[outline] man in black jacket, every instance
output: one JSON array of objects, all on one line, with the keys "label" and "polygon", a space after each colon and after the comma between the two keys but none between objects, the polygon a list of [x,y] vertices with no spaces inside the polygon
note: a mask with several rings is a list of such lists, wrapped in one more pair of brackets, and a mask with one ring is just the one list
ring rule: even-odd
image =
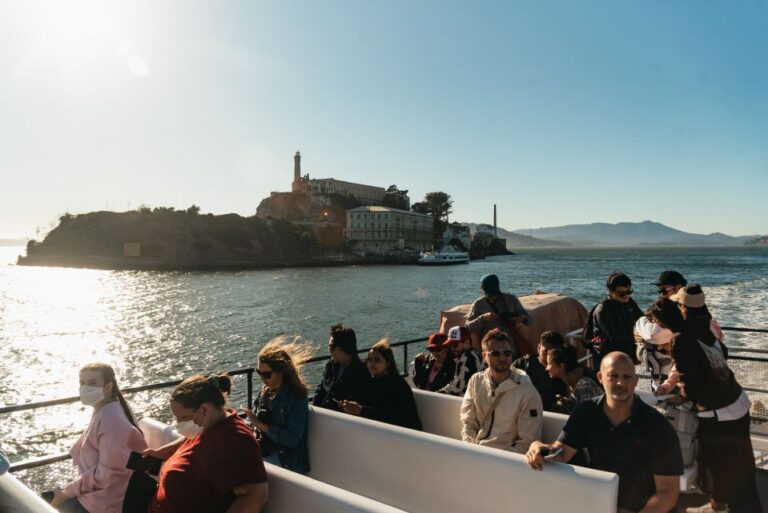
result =
[{"label": "man in black jacket", "polygon": [[415,358],[413,369],[413,382],[417,388],[430,391],[437,391],[446,386],[454,377],[456,364],[450,354],[450,342],[445,334],[437,332],[430,335],[427,346],[430,356],[420,352]]},{"label": "man in black jacket", "polygon": [[312,403],[313,405],[340,411],[339,402],[346,400],[359,401],[361,397],[365,397],[365,393],[371,379],[366,367],[359,358],[357,350],[356,336],[354,329],[338,324],[331,327],[328,349],[331,359],[326,365],[321,382],[316,389]]},{"label": "man in black jacket", "polygon": [[602,356],[614,351],[619,351],[626,354],[637,363],[635,352],[635,342],[633,330],[635,322],[644,314],[632,298],[631,279],[622,272],[614,272],[607,280],[608,297],[603,300],[597,305],[592,314],[594,336],[592,345],[595,358],[595,368],[599,368],[600,360]]}]

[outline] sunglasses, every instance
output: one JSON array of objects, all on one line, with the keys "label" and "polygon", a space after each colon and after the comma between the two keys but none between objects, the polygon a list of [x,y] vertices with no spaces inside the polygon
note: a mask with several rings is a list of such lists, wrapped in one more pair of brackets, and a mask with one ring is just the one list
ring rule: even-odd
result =
[{"label": "sunglasses", "polygon": [[506,357],[510,357],[512,354],[512,350],[508,349],[509,350],[499,350],[487,351],[487,354],[492,357],[498,357],[502,355]]},{"label": "sunglasses", "polygon": [[269,379],[271,378],[274,371],[261,371],[257,369],[254,371],[263,379]]},{"label": "sunglasses", "polygon": [[625,291],[617,291],[615,292],[617,296],[622,297],[624,297],[629,296],[633,294],[633,290],[631,289],[629,289]]},{"label": "sunglasses", "polygon": [[431,347],[433,348],[428,348],[428,351],[433,354],[438,353],[444,349],[444,347]]},{"label": "sunglasses", "polygon": [[673,289],[673,287],[659,287],[658,289],[658,293],[662,295],[667,295],[671,293]]}]

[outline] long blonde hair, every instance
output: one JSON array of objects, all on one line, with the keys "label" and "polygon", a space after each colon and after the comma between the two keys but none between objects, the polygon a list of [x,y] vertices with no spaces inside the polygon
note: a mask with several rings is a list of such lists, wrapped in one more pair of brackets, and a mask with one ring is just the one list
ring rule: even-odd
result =
[{"label": "long blonde hair", "polygon": [[284,336],[280,336],[270,341],[259,351],[258,360],[268,365],[274,370],[283,374],[283,379],[288,381],[292,384],[297,395],[307,397],[309,388],[301,372],[306,362],[312,357],[317,348],[297,337],[290,340]]},{"label": "long blonde hair", "polygon": [[141,431],[131,409],[120,390],[117,383],[114,370],[110,365],[103,363],[91,363],[81,367],[80,372],[93,370],[99,372],[105,385],[112,382],[111,396],[107,398],[111,401],[118,401],[128,420],[132,425]]}]

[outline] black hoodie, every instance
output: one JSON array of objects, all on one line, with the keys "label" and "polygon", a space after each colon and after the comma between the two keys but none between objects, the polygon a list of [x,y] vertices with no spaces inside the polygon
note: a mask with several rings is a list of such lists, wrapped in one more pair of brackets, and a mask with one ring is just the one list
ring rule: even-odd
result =
[{"label": "black hoodie", "polygon": [[680,333],[675,335],[672,345],[672,355],[677,369],[680,373],[686,396],[692,401],[708,410],[718,409],[731,405],[740,397],[742,389],[726,362],[728,351],[725,345],[717,339],[710,329],[710,318],[687,318]]}]

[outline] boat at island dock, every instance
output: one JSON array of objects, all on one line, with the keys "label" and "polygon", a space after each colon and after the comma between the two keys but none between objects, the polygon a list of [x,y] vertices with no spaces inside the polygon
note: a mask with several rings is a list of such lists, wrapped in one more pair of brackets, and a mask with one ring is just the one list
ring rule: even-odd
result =
[{"label": "boat at island dock", "polygon": [[468,252],[460,251],[457,250],[451,246],[446,246],[436,251],[422,252],[418,258],[417,265],[426,266],[449,265],[464,264],[470,262],[470,256]]}]

